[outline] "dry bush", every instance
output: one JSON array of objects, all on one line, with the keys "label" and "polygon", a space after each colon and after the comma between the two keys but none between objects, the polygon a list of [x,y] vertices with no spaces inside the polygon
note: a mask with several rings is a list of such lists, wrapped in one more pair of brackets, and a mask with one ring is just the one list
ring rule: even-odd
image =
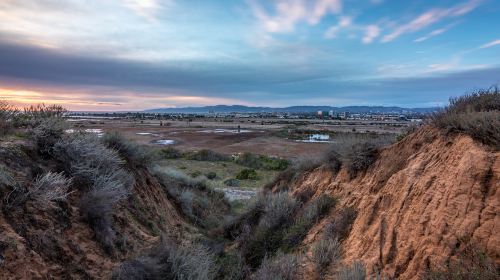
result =
[{"label": "dry bush", "polygon": [[2,165],[0,165],[0,186],[6,186],[11,187],[15,185],[15,181],[12,175],[8,169]]},{"label": "dry bush", "polygon": [[264,214],[263,214],[259,224],[259,227],[267,229],[273,229],[280,226],[291,222],[293,218],[293,214],[300,204],[287,192],[280,192],[278,193],[272,193],[267,195],[263,197],[264,200],[263,205],[264,209],[263,210]]},{"label": "dry bush", "polygon": [[81,213],[84,218],[94,230],[96,238],[109,253],[113,248],[115,234],[112,228],[112,216],[114,206],[120,201],[126,198],[134,181],[133,177],[121,167],[124,162],[115,150],[110,149],[104,146],[95,135],[80,133],[76,133],[63,138],[54,147],[54,155],[59,161],[61,166],[65,169],[67,173],[73,176],[78,187],[85,192],[80,201],[80,209]]},{"label": "dry bush", "polygon": [[117,280],[139,279],[156,280],[166,279],[187,280],[210,280],[215,278],[216,272],[215,256],[200,244],[189,243],[178,245],[169,240],[163,242],[160,246],[156,247],[149,255],[130,260],[123,263],[113,271],[112,279]]},{"label": "dry bush", "polygon": [[493,147],[498,150],[500,149],[500,92],[498,88],[476,90],[473,93],[450,99],[450,105],[438,114],[434,115],[432,121],[434,125],[445,130],[450,133],[456,132],[465,133],[469,135],[476,140]]},{"label": "dry bush", "polygon": [[321,159],[314,157],[301,157],[293,160],[288,168],[278,174],[274,179],[274,180],[264,186],[264,190],[265,189],[269,190],[274,188],[280,191],[287,191],[297,180],[300,176],[307,172],[309,172],[322,165]]},{"label": "dry bush", "polygon": [[332,221],[326,225],[324,232],[324,236],[327,238],[333,238],[337,239],[342,240],[347,237],[350,231],[351,226],[355,219],[357,214],[354,208],[349,207],[344,209],[338,214],[334,217]]},{"label": "dry bush", "polygon": [[224,220],[230,209],[230,204],[223,193],[212,188],[204,177],[193,178],[177,170],[171,169],[163,169],[156,167],[152,169],[153,175],[155,175],[166,192],[176,203],[187,217],[196,224],[206,229],[211,229],[220,225]]},{"label": "dry bush", "polygon": [[103,143],[109,148],[116,150],[124,158],[132,165],[137,166],[148,167],[154,159],[153,157],[153,153],[145,148],[125,138],[117,132],[111,133],[106,133],[102,138]]},{"label": "dry bush", "polygon": [[499,279],[500,271],[500,265],[497,265],[486,253],[481,247],[473,243],[465,242],[465,246],[459,249],[457,255],[445,266],[430,270],[426,272],[423,278],[429,280],[444,280],[453,279],[460,280],[473,279],[490,280]]},{"label": "dry bush", "polygon": [[341,248],[340,244],[337,239],[333,238],[328,238],[326,239],[322,239],[313,244],[312,249],[312,258],[315,264],[316,268],[320,275],[322,275],[331,263],[336,263],[340,260],[341,254]]},{"label": "dry bush", "polygon": [[280,252],[274,258],[270,258],[266,257],[259,268],[254,274],[251,279],[256,280],[292,280],[299,279],[297,273],[302,257],[292,254],[284,254]]},{"label": "dry bush", "polygon": [[27,124],[33,127],[38,126],[43,120],[55,118],[58,119],[62,118],[67,112],[67,109],[59,105],[53,104],[55,105],[49,105],[39,104],[24,108],[24,112],[23,116],[27,119]]},{"label": "dry bush", "polygon": [[302,214],[303,218],[312,222],[316,223],[327,214],[330,209],[334,207],[337,202],[335,199],[325,194],[321,194],[321,195],[311,201],[305,208]]},{"label": "dry bush", "polygon": [[216,279],[227,280],[243,280],[247,279],[250,272],[250,269],[246,265],[242,255],[238,252],[236,253],[232,253],[226,254],[220,259],[219,266],[219,270]]},{"label": "dry bush", "polygon": [[57,118],[47,118],[39,121],[35,127],[32,130],[31,136],[36,144],[39,151],[42,155],[50,155],[54,146],[63,136],[65,131],[68,126],[64,120]]},{"label": "dry bush", "polygon": [[71,179],[65,177],[63,173],[57,173],[50,172],[38,176],[33,183],[32,187],[29,189],[28,196],[34,199],[38,202],[43,206],[48,206],[54,201],[61,201],[66,200],[68,195],[68,191],[72,183]]},{"label": "dry bush", "polygon": [[114,280],[149,280],[160,279],[159,272],[161,269],[156,259],[147,256],[135,259],[129,260],[124,262],[114,270],[111,279]]},{"label": "dry bush", "polygon": [[320,195],[320,196],[308,203],[295,219],[293,225],[286,229],[283,239],[283,244],[288,251],[300,244],[307,234],[311,227],[315,224],[328,213],[331,208],[335,206],[336,200],[324,194]]},{"label": "dry bush", "polygon": [[376,161],[379,149],[394,142],[396,138],[392,135],[384,134],[376,134],[344,133],[337,136],[335,143],[330,146],[326,154],[326,162],[330,165],[332,170],[339,170],[340,166],[339,159],[341,159],[342,163],[347,169],[348,172],[351,177],[355,177],[358,173],[366,170]]},{"label": "dry bush", "polygon": [[214,279],[216,274],[215,258],[213,254],[208,251],[205,247],[194,243],[180,245],[175,249],[169,250],[168,259],[170,270],[174,277],[174,279],[183,280],[198,280],[205,279],[207,280]]},{"label": "dry bush", "polygon": [[347,266],[340,269],[338,273],[338,279],[341,280],[365,280],[366,278],[366,271],[365,267],[361,262],[357,261],[350,266]]},{"label": "dry bush", "polygon": [[6,101],[2,100],[0,100],[0,136],[3,135],[7,134],[9,132],[13,125],[13,121],[18,112],[15,108]]},{"label": "dry bush", "polygon": [[103,145],[95,135],[83,133],[76,133],[62,138],[54,147],[54,158],[58,160],[61,166],[67,173],[72,175],[80,186],[88,189],[93,184],[94,180],[102,174],[107,177],[112,177],[126,185],[130,185],[131,181],[130,175],[125,172],[122,167],[124,162],[116,151],[108,148]]}]

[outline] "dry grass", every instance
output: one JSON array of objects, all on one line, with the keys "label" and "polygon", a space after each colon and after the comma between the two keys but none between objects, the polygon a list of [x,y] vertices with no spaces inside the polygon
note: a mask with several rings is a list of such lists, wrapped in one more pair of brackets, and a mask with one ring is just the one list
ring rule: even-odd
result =
[{"label": "dry grass", "polygon": [[470,94],[467,94],[460,97],[450,99],[450,105],[441,112],[434,116],[432,121],[434,125],[445,130],[450,133],[464,133],[469,135],[476,140],[490,146],[498,150],[500,149],[500,92],[498,88],[483,90],[478,90]]}]

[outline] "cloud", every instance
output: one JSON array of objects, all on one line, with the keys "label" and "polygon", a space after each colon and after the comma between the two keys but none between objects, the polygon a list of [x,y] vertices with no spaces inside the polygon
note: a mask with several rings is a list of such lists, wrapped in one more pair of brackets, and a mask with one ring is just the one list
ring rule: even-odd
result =
[{"label": "cloud", "polygon": [[442,28],[436,29],[432,31],[426,35],[418,38],[413,41],[415,42],[422,42],[427,40],[433,37],[437,36],[446,32],[454,26],[457,24],[455,23],[451,24],[450,24]]},{"label": "cloud", "polygon": [[324,34],[324,38],[328,39],[332,39],[336,37],[337,34],[341,29],[350,27],[352,24],[352,18],[348,16],[344,16],[340,17],[338,24],[335,25],[328,28]]},{"label": "cloud", "polygon": [[165,0],[160,2],[159,0],[123,0],[126,7],[131,9],[137,14],[150,20],[154,20],[158,12],[164,7],[173,5],[173,0]]},{"label": "cloud", "polygon": [[495,40],[486,44],[483,45],[478,48],[482,49],[488,48],[498,45],[500,45],[500,38],[499,40]]},{"label": "cloud", "polygon": [[368,25],[366,28],[365,34],[363,38],[362,37],[362,42],[365,44],[369,44],[373,42],[373,40],[377,38],[380,34],[380,28],[376,25]]},{"label": "cloud", "polygon": [[261,25],[267,32],[276,33],[285,33],[294,31],[295,25],[301,22],[305,22],[311,25],[315,25],[319,23],[323,17],[330,13],[333,14],[337,14],[341,12],[342,8],[342,0],[277,0],[274,6],[275,13],[274,15],[270,15],[257,0],[249,0],[248,2],[254,15],[258,20]]},{"label": "cloud", "polygon": [[457,17],[464,15],[470,12],[480,5],[482,1],[478,0],[469,0],[469,1],[459,4],[447,9],[437,8],[432,9],[420,15],[411,21],[405,24],[398,26],[392,33],[388,34],[382,38],[382,42],[386,43],[392,41],[400,36],[404,34],[416,32],[420,30],[438,22],[446,18],[450,18]]}]

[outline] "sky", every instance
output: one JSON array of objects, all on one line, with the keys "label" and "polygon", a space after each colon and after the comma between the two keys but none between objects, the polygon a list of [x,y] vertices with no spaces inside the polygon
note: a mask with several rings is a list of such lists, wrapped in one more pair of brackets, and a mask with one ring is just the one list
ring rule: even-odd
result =
[{"label": "sky", "polygon": [[424,0],[135,0],[0,0],[0,97],[20,106],[39,103],[60,104],[72,110],[115,111],[224,104],[279,107],[297,105],[379,105],[413,107],[444,106],[450,97],[500,84],[500,0]]}]

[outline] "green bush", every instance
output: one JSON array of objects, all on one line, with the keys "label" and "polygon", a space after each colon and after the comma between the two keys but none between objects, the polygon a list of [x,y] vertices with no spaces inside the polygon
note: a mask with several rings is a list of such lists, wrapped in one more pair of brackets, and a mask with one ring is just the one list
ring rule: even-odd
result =
[{"label": "green bush", "polygon": [[217,176],[217,174],[215,172],[211,171],[210,173],[209,171],[206,175],[207,178],[211,180],[215,179]]},{"label": "green bush", "polygon": [[236,158],[235,161],[237,163],[244,166],[255,169],[276,170],[284,170],[289,166],[289,161],[285,159],[277,158],[272,158],[267,156],[261,155],[257,155],[250,153],[246,152]]},{"label": "green bush", "polygon": [[202,149],[202,150],[195,152],[191,152],[186,154],[185,157],[190,160],[207,161],[228,161],[231,159],[230,157],[216,152],[211,150],[206,149]]},{"label": "green bush", "polygon": [[258,176],[257,172],[253,169],[241,169],[236,175],[236,179],[241,180],[257,180],[258,178]]}]

